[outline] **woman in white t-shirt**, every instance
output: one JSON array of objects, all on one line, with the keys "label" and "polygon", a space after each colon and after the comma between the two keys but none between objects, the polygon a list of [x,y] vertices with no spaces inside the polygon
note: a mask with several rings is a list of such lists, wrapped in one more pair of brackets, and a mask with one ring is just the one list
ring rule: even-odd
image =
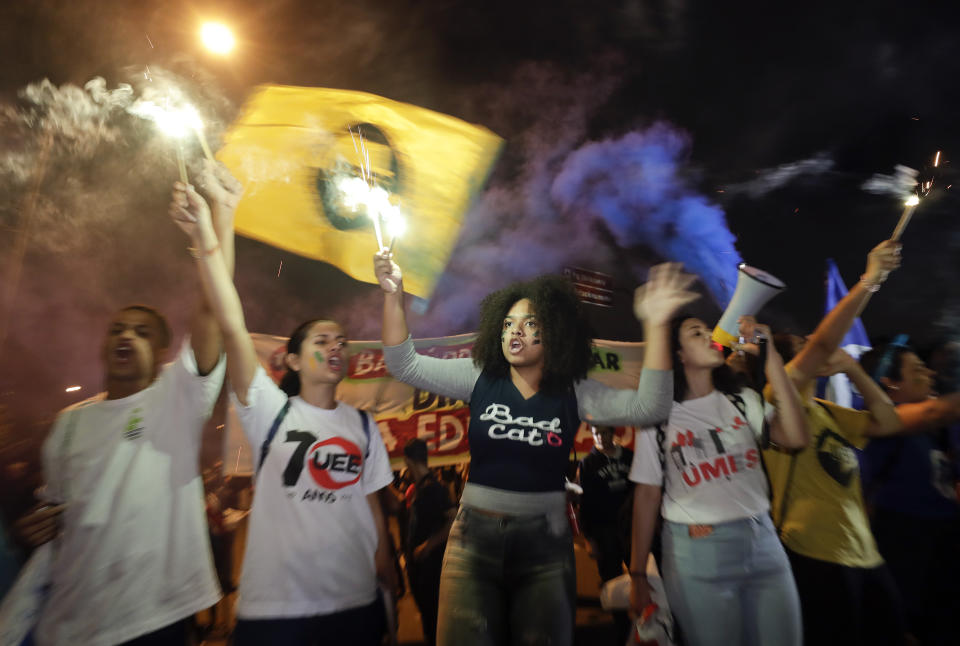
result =
[{"label": "woman in white t-shirt", "polygon": [[346,373],[346,334],[336,322],[319,319],[303,323],[291,334],[284,359],[287,372],[279,388],[261,367],[246,327],[238,294],[223,264],[206,203],[192,188],[176,184],[170,214],[191,237],[204,289],[223,334],[234,405],[257,460],[256,484],[240,590],[239,619],[233,642],[238,646],[261,644],[303,646],[331,642],[378,646],[386,628],[382,602],[378,596],[378,579],[395,586],[395,571],[377,491],[392,482],[392,472],[379,430],[371,416],[335,399],[335,389]]},{"label": "woman in white t-shirt", "polygon": [[[668,599],[688,645],[800,645],[802,632],[798,597],[790,566],[769,515],[769,488],[763,468],[760,444],[767,440],[786,448],[800,449],[809,441],[800,398],[786,374],[780,357],[770,343],[765,366],[776,404],[765,406],[759,392],[743,387],[725,363],[721,347],[711,341],[711,331],[702,320],[686,316],[675,320],[670,333],[674,367],[674,402],[668,422],[655,430],[638,434],[630,477],[635,483],[631,603],[638,613],[651,602],[646,567],[659,510],[663,516],[661,570]],[[749,339],[757,332],[770,336],[766,325],[747,330],[741,321],[741,332]]]}]

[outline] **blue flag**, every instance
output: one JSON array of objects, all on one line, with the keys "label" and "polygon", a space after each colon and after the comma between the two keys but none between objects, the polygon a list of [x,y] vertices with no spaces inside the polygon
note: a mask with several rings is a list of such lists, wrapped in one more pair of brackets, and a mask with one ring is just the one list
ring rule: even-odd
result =
[{"label": "blue flag", "polygon": [[[817,397],[831,401],[841,406],[859,409],[863,409],[863,400],[859,393],[855,391],[846,375],[841,373],[833,376],[828,379],[819,379]],[[825,314],[829,312],[847,295],[848,291],[833,259],[827,259],[827,269]],[[853,357],[858,359],[865,352],[871,348],[869,340],[862,321],[857,318],[841,342],[841,348]]]}]

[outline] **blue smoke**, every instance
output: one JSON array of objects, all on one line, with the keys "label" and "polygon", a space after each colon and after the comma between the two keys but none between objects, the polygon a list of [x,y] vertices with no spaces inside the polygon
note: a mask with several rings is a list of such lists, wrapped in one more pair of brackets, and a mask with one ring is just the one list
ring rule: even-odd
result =
[{"label": "blue smoke", "polygon": [[588,143],[568,155],[551,185],[550,196],[557,208],[567,214],[589,215],[604,221],[623,248],[645,245],[664,258],[684,263],[686,268],[700,277],[722,307],[729,302],[737,281],[737,266],[742,260],[734,245],[735,238],[728,228],[723,210],[694,191],[680,171],[680,161],[690,146],[688,136],[664,123],[656,123],[645,131],[629,133],[619,138]]}]

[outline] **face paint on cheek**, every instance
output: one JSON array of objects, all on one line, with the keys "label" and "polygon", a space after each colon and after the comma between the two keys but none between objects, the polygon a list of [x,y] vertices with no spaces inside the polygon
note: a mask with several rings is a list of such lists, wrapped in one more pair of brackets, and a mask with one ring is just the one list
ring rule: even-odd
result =
[{"label": "face paint on cheek", "polygon": [[312,356],[313,360],[314,368],[318,367],[319,365],[324,363],[324,358],[322,354],[317,351],[315,351]]},{"label": "face paint on cheek", "polygon": [[538,331],[534,331],[532,345],[537,345],[541,344],[540,335],[539,329]]}]

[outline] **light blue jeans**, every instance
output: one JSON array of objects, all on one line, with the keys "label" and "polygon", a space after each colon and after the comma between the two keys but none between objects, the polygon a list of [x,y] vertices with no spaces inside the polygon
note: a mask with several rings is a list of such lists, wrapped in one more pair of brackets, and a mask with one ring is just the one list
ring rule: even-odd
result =
[{"label": "light blue jeans", "polygon": [[662,537],[662,573],[668,600],[688,646],[800,646],[802,642],[802,625],[799,598],[788,559],[769,516],[764,515],[713,525],[713,532],[702,538],[690,538],[688,525],[664,521]]},{"label": "light blue jeans", "polygon": [[496,646],[510,644],[517,646],[572,646],[576,584],[572,536],[565,518],[552,522],[545,516],[512,516],[494,517],[462,505],[448,537],[441,577],[437,646]]}]

